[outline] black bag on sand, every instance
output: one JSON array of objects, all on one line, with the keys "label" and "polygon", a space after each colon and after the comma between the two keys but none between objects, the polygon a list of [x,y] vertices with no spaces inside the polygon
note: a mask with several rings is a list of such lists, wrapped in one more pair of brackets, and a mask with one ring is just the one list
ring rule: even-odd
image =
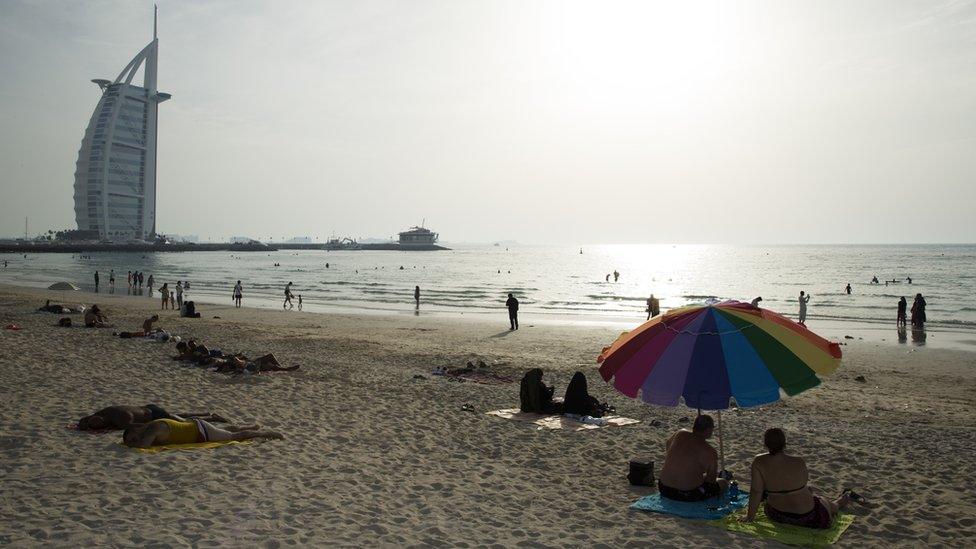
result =
[{"label": "black bag on sand", "polygon": [[654,472],[654,462],[629,461],[629,471],[627,478],[631,485],[644,486],[653,486],[655,481]]},{"label": "black bag on sand", "polygon": [[72,326],[72,322],[71,318],[67,317],[64,317],[59,320],[58,325],[58,326],[63,327],[70,327]]}]

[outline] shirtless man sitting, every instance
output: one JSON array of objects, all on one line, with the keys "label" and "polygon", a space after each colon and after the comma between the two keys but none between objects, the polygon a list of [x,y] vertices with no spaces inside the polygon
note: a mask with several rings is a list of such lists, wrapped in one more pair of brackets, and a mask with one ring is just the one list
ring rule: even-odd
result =
[{"label": "shirtless man sitting", "polygon": [[97,305],[94,305],[84,313],[84,323],[86,327],[110,327],[107,323],[108,319]]},{"label": "shirtless man sitting", "polygon": [[277,439],[285,438],[280,433],[269,431],[260,431],[258,425],[248,426],[227,426],[224,430],[202,420],[175,420],[166,418],[154,420],[145,424],[138,424],[128,427],[123,434],[123,443],[128,446],[136,448],[147,448],[151,446],[224,441],[238,441],[258,438]]},{"label": "shirtless man sitting", "polygon": [[188,413],[172,414],[156,404],[148,404],[144,406],[137,406],[117,405],[104,408],[80,419],[78,423],[78,430],[124,429],[134,424],[147,423],[157,419],[172,419],[181,420],[185,418],[198,418],[216,422],[226,423],[228,421],[215,413]]},{"label": "shirtless man sitting", "polygon": [[710,415],[699,415],[695,420],[692,430],[681,429],[667,440],[667,451],[658,482],[659,493],[662,497],[679,501],[700,501],[721,495],[729,487],[726,480],[717,478],[718,456],[716,450],[706,441],[713,434],[714,422]]}]

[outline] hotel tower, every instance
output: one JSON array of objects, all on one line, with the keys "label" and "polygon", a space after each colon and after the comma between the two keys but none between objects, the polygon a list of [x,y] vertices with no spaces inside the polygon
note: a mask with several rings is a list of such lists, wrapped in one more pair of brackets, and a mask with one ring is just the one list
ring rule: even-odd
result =
[{"label": "hotel tower", "polygon": [[[99,79],[91,80],[101,88],[101,95],[86,129],[77,160],[74,187],[74,207],[78,230],[99,234],[98,239],[118,241],[153,239],[156,233],[156,165],[158,104],[170,98],[169,94],[157,92],[157,70],[158,40],[156,34],[156,16],[154,12],[153,40],[129,62],[114,81]],[[141,67],[143,71],[143,86],[131,83]]]}]

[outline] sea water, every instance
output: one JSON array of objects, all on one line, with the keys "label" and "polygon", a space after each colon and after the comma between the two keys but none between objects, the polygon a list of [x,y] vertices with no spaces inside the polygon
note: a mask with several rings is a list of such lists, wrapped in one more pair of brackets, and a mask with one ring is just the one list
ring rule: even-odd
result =
[{"label": "sea water", "polygon": [[[426,314],[498,314],[510,292],[520,300],[522,314],[566,320],[636,322],[646,317],[646,299],[653,293],[660,301],[662,310],[711,300],[763,298],[762,306],[796,318],[799,291],[809,293],[808,318],[891,323],[895,318],[898,298],[905,296],[910,307],[916,293],[924,294],[929,325],[976,330],[976,245],[782,246],[659,245],[513,246],[459,245],[448,251],[422,252],[366,251],[197,252],[171,253],[11,254],[1,254],[0,282],[42,288],[59,281],[71,281],[87,291],[94,290],[93,272],[100,271],[102,293],[109,291],[109,270],[115,269],[115,294],[127,294],[126,271],[140,271],[155,278],[157,288],[166,281],[173,290],[178,279],[192,284],[187,298],[202,302],[230,303],[235,281],[242,280],[246,306],[280,306],[286,282],[294,282],[293,293],[301,296],[308,311],[414,312],[414,286],[421,286],[421,310]],[[875,275],[882,283],[869,283]],[[844,292],[850,282],[853,294]]]}]

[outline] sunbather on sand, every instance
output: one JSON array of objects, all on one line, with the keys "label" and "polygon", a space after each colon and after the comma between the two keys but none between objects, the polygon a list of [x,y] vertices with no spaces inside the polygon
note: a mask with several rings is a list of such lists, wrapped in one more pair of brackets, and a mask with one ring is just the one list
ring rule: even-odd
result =
[{"label": "sunbather on sand", "polygon": [[185,418],[198,418],[218,422],[227,422],[227,420],[211,412],[201,412],[172,414],[156,404],[148,404],[144,406],[135,406],[119,405],[107,407],[80,419],[78,423],[78,430],[119,429],[124,429],[134,424],[145,423],[158,419],[172,419],[181,420]]},{"label": "sunbather on sand", "polygon": [[681,429],[667,440],[667,451],[658,482],[659,493],[662,497],[679,501],[700,501],[720,495],[726,490],[728,484],[726,480],[717,478],[718,456],[716,450],[706,441],[713,434],[714,422],[710,415],[699,415],[695,420],[692,431]]},{"label": "sunbather on sand", "polygon": [[241,373],[246,372],[254,373],[272,371],[291,371],[298,370],[301,366],[283,367],[275,356],[270,353],[256,359],[252,360],[242,354],[225,356],[221,357],[213,363],[217,365],[217,371],[230,373],[235,372]]},{"label": "sunbather on sand", "polygon": [[151,446],[224,441],[237,441],[257,438],[282,439],[283,435],[279,433],[270,431],[260,431],[258,425],[248,426],[228,426],[222,429],[202,420],[189,420],[157,419],[145,424],[138,424],[128,427],[123,434],[123,443],[128,446],[138,448],[147,448]]},{"label": "sunbather on sand", "polygon": [[172,359],[174,360],[192,362],[204,365],[208,365],[214,360],[210,355],[210,351],[205,345],[197,344],[195,340],[177,343],[176,347],[179,354]]},{"label": "sunbather on sand", "polygon": [[831,501],[814,494],[809,484],[809,473],[803,458],[785,454],[785,434],[780,428],[766,430],[763,443],[769,452],[755,457],[751,467],[751,484],[748,510],[744,521],[752,521],[756,516],[760,502],[766,500],[765,513],[771,521],[810,528],[825,529],[830,527],[836,514],[851,501],[865,502],[862,497],[850,490],[845,490],[838,499]]}]

